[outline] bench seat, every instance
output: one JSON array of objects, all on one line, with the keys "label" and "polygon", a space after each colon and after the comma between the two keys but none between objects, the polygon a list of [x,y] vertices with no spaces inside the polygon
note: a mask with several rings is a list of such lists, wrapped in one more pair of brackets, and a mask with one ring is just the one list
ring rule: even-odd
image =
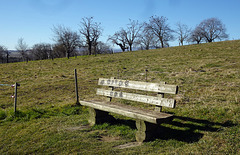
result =
[{"label": "bench seat", "polygon": [[134,107],[126,105],[110,102],[92,101],[81,101],[81,105],[87,106],[95,109],[107,112],[109,112],[122,115],[131,118],[141,120],[152,123],[156,124],[160,124],[167,121],[171,121],[173,119],[173,115],[167,113],[152,111],[154,110],[141,109]]}]

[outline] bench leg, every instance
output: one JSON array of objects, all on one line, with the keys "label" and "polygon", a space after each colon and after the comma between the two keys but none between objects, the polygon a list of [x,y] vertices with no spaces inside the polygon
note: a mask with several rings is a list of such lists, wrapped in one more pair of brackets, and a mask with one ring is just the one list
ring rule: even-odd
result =
[{"label": "bench leg", "polygon": [[154,137],[155,135],[156,137],[158,126],[155,124],[154,124],[140,120],[136,120],[136,126],[138,130],[137,129],[136,136],[136,141],[139,142],[144,142],[152,140]]},{"label": "bench leg", "polygon": [[114,119],[114,117],[108,114],[110,113],[103,111],[92,108],[89,107],[89,120],[88,120],[90,125],[92,126],[96,124],[100,124],[106,122],[112,122]]}]

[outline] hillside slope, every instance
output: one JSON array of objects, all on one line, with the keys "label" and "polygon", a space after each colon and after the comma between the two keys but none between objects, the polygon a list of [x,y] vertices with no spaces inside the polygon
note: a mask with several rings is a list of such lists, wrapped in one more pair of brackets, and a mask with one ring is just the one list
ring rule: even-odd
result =
[{"label": "hillside slope", "polygon": [[[85,56],[68,59],[61,59],[5,64],[0,64],[0,84],[12,84],[16,82],[22,84],[19,88],[18,108],[19,112],[15,117],[13,113],[13,101],[10,97],[13,92],[13,88],[0,86],[0,153],[64,153],[68,154],[71,153],[94,154],[97,148],[99,154],[106,153],[150,153],[154,154],[163,153],[230,153],[234,154],[239,153],[240,143],[239,123],[240,103],[240,41],[226,41],[224,42],[212,43],[143,51],[128,52],[109,55]],[[146,80],[146,69],[148,70],[147,75],[147,81],[152,82],[166,81],[167,83],[179,86],[179,93],[176,98],[178,106],[174,109],[164,109],[164,111],[174,113],[177,117],[172,124],[167,124],[163,125],[166,130],[166,134],[152,142],[145,143],[139,146],[133,148],[120,150],[113,147],[122,144],[134,141],[134,135],[135,129],[131,128],[127,125],[120,125],[112,126],[107,124],[98,126],[91,128],[87,126],[87,119],[88,113],[85,107],[74,107],[75,103],[74,84],[74,67],[78,72],[79,90],[81,99],[97,98],[94,91],[97,87],[97,79],[100,77],[117,77],[123,79],[142,81]],[[107,137],[112,140],[105,141],[102,137]]]}]

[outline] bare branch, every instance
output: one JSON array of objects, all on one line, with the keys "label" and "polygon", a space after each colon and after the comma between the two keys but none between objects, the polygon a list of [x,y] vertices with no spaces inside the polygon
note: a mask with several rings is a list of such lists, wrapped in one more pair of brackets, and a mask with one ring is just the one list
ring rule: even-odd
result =
[{"label": "bare branch", "polygon": [[195,43],[200,44],[202,42],[203,36],[202,31],[201,33],[201,29],[198,25],[193,31],[192,30],[188,39],[188,42],[197,42]]},{"label": "bare branch", "polygon": [[212,42],[216,39],[223,40],[221,39],[226,39],[228,38],[228,34],[226,34],[226,30],[225,26],[222,22],[222,21],[216,18],[208,18],[210,19],[203,20],[199,25],[199,26],[201,30],[201,32],[203,36],[207,42]]},{"label": "bare branch", "polygon": [[161,16],[162,17],[155,16],[151,16],[147,28],[148,29],[156,36],[157,36],[161,44],[161,45],[163,49],[165,45],[168,45],[168,41],[173,40],[174,38],[172,34],[173,31],[167,23],[168,18]]},{"label": "bare branch", "polygon": [[15,47],[18,52],[20,52],[21,55],[24,62],[26,60],[28,63],[28,54],[27,53],[28,45],[25,43],[23,38],[19,38],[18,41],[18,43],[16,47]]},{"label": "bare branch", "polygon": [[118,45],[121,49],[123,52],[129,47],[125,46],[127,45],[127,41],[125,35],[124,36],[125,31],[123,29],[117,32],[112,36],[109,36],[108,41],[110,41],[114,44]]},{"label": "bare branch", "polygon": [[140,37],[140,31],[142,30],[143,24],[142,24],[137,21],[129,19],[130,21],[131,22],[127,25],[127,29],[126,30],[122,30],[122,32],[125,37],[130,49],[130,51],[132,51],[132,47],[135,42],[134,41]]},{"label": "bare branch", "polygon": [[59,24],[56,28],[55,25],[52,30],[53,31],[55,35],[53,39],[57,44],[61,44],[64,48],[66,53],[66,57],[69,58],[71,53],[80,45],[80,36],[77,34],[78,33],[71,30],[70,29],[60,25]]},{"label": "bare branch", "polygon": [[191,31],[189,27],[188,29],[188,26],[184,24],[182,24],[179,22],[176,24],[177,28],[175,32],[176,34],[177,32],[179,43],[180,44],[183,46],[183,42],[186,41],[189,36]]},{"label": "bare branch", "polygon": [[102,35],[102,31],[103,31],[100,25],[102,24],[100,23],[98,23],[93,21],[93,17],[86,17],[82,19],[79,31],[81,35],[83,35],[85,37],[86,41],[86,46],[87,44],[88,48],[89,53],[87,54],[91,55],[92,54],[92,50],[94,50],[91,48],[94,48],[95,56],[96,54],[96,49],[98,42],[99,37]]}]

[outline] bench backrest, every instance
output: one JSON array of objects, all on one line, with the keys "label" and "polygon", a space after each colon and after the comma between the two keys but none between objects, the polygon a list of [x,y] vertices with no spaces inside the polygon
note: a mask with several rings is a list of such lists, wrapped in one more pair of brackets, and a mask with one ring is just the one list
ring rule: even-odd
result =
[{"label": "bench backrest", "polygon": [[[165,93],[173,94],[177,94],[178,88],[177,86],[173,85],[169,85],[164,82],[157,83],[153,83],[136,81],[132,81],[117,79],[112,78],[110,79],[103,78],[99,78],[98,85],[107,86],[108,86],[112,89],[97,89],[97,94],[100,95],[106,96],[110,98],[117,98],[146,103],[157,106],[155,109],[158,111],[161,111],[161,107],[163,106],[171,108],[175,108],[175,101],[176,100],[172,99],[163,98]],[[155,96],[142,95],[140,94],[128,93],[120,91],[114,91],[114,88],[123,88],[139,90],[146,91],[155,92],[159,95]]]}]

